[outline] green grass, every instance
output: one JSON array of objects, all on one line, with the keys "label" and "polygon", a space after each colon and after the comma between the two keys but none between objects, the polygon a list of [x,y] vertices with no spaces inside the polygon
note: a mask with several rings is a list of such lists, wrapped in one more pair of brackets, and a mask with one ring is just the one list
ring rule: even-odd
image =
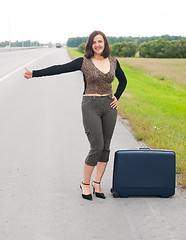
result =
[{"label": "green grass", "polygon": [[166,78],[171,79],[181,84],[182,84],[186,85],[186,59],[165,59],[145,58],[141,58],[137,57],[139,58],[119,58],[119,61],[125,63],[130,66],[137,67],[138,67],[144,71],[145,71],[147,75],[159,76],[159,79],[163,79]]},{"label": "green grass", "polygon": [[[176,163],[177,173],[182,173],[181,184],[186,186],[186,164],[185,160],[186,154],[186,86],[178,83],[172,80],[166,79],[162,81],[157,77],[148,75],[142,70],[139,68],[132,67],[124,63],[120,62],[121,66],[124,71],[128,81],[127,87],[123,95],[118,102],[119,104],[119,114],[124,118],[128,119],[132,130],[136,138],[136,139],[144,141],[146,145],[154,149],[168,149],[176,151]],[[73,58],[81,56],[83,55],[73,48],[68,50],[73,54]],[[116,89],[118,82],[117,78],[113,83],[113,89]]]},{"label": "green grass", "polygon": [[78,51],[74,48],[67,48],[67,50],[71,58],[74,59],[78,57],[82,57],[84,55]]}]

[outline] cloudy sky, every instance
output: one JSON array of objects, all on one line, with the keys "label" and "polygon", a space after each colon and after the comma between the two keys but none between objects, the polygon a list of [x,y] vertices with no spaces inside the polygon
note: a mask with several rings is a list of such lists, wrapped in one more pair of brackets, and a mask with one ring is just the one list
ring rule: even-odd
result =
[{"label": "cloudy sky", "polygon": [[66,42],[69,37],[88,36],[93,30],[101,30],[108,36],[157,36],[166,34],[186,36],[186,15],[185,11],[186,7],[186,1],[184,0],[127,0],[90,0],[53,0],[49,1],[35,0],[26,1],[20,0],[4,0],[0,5],[0,42],[7,40],[15,41],[29,40],[37,40],[43,43],[54,42]]}]

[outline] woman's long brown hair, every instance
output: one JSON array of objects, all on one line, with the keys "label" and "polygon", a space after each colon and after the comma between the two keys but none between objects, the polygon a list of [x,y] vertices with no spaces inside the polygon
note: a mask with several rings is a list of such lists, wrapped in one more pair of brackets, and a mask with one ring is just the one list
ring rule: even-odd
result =
[{"label": "woman's long brown hair", "polygon": [[93,31],[89,36],[86,44],[85,49],[84,55],[88,58],[90,58],[94,56],[94,52],[92,48],[93,40],[95,36],[99,34],[103,37],[104,41],[105,47],[101,55],[102,56],[105,58],[109,56],[110,54],[110,49],[108,41],[104,33],[100,31]]}]

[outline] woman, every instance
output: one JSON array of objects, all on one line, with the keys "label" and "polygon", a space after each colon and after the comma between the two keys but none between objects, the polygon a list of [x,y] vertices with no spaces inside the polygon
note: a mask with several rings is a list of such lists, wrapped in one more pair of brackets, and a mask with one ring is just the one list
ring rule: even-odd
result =
[{"label": "woman", "polygon": [[[71,72],[79,70],[83,72],[84,82],[85,86],[82,103],[82,109],[83,123],[90,145],[90,150],[84,164],[84,174],[83,181],[80,185],[82,192],[82,197],[85,199],[92,200],[92,196],[90,190],[90,182],[93,171],[96,165],[95,179],[92,183],[93,190],[93,194],[95,193],[96,197],[102,198],[106,198],[101,188],[100,184],[109,159],[110,144],[116,121],[117,115],[118,101],[126,86],[127,82],[126,78],[116,58],[110,56],[110,50],[108,41],[105,35],[100,31],[95,31],[90,34],[86,44],[84,57],[78,58],[68,63],[61,65],[57,65],[40,70],[30,71],[26,68],[26,71],[24,75],[27,79],[34,77],[39,77]],[[119,81],[117,89],[113,97],[112,95],[112,83],[115,77],[116,76]]]}]

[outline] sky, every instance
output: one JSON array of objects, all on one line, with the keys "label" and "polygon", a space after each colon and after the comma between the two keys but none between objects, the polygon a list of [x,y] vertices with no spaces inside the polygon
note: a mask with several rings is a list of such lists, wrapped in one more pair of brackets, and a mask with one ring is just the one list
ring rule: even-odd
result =
[{"label": "sky", "polygon": [[3,0],[0,5],[0,43],[7,40],[12,42],[17,40],[22,41],[29,40],[34,41],[36,40],[42,43],[46,43],[50,42],[54,43],[59,42],[64,43],[71,37],[79,37],[88,36],[92,31],[97,30],[104,32],[106,36],[140,36],[158,36],[167,34],[172,35],[179,35],[186,37],[186,15],[185,11],[186,7],[186,1],[184,0],[127,0],[90,0],[53,0],[49,1],[35,0],[26,1],[20,0]]}]

